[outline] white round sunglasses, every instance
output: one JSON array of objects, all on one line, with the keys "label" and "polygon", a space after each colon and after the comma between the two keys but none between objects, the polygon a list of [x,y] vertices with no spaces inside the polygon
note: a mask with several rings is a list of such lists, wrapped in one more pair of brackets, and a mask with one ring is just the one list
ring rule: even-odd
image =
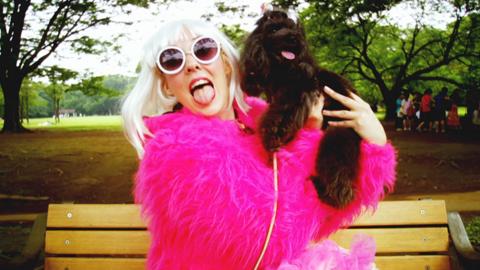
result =
[{"label": "white round sunglasses", "polygon": [[212,63],[217,59],[220,54],[220,45],[214,38],[202,36],[196,39],[192,44],[191,51],[186,53],[180,48],[175,46],[170,46],[166,47],[159,52],[157,56],[156,61],[157,66],[163,73],[171,75],[177,73],[181,71],[185,65],[186,61],[186,54],[191,54],[195,60],[201,64],[208,64]]}]

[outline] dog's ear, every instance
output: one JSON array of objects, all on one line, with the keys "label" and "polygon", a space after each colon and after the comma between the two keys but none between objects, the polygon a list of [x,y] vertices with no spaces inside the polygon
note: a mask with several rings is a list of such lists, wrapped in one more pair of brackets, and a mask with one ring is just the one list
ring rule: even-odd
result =
[{"label": "dog's ear", "polygon": [[266,51],[259,37],[262,33],[254,31],[246,40],[241,59],[241,64],[243,76],[242,77],[242,89],[248,94],[254,96],[258,96],[264,91],[265,87],[264,83],[270,71],[270,61]]}]

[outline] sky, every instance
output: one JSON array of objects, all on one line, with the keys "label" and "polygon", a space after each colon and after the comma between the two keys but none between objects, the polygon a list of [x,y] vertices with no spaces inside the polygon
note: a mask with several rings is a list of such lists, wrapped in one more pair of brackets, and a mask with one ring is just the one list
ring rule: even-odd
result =
[{"label": "sky", "polygon": [[[130,20],[134,22],[130,25],[118,24],[111,25],[90,31],[92,35],[104,39],[117,34],[122,33],[126,36],[118,41],[122,47],[120,52],[110,52],[102,56],[84,55],[86,54],[78,55],[73,54],[64,48],[60,48],[56,54],[45,61],[43,66],[56,65],[76,70],[82,72],[91,72],[96,75],[123,74],[121,75],[135,76],[135,70],[140,59],[143,45],[162,23],[171,20],[183,18],[194,18],[201,19],[201,16],[210,13],[214,14],[211,22],[216,25],[225,24],[240,24],[244,30],[252,30],[256,20],[260,15],[260,6],[266,0],[245,0],[241,2],[248,6],[246,14],[251,14],[257,16],[240,18],[231,14],[219,14],[214,4],[216,1],[195,1],[179,1],[168,6],[162,5],[151,5],[149,9],[138,8],[132,9],[132,14],[127,16],[123,15],[116,16],[114,20],[121,21]],[[241,1],[229,1],[232,2],[239,2]]]},{"label": "sky", "polygon": [[[201,20],[201,16],[209,13],[213,14],[211,22],[216,25],[225,24],[240,24],[242,28],[248,31],[252,30],[255,22],[260,16],[260,7],[265,0],[226,1],[230,4],[238,5],[243,4],[248,6],[245,14],[253,15],[241,18],[236,14],[227,13],[223,14],[218,12],[214,1],[202,1],[198,0],[188,1],[182,0],[169,5],[151,5],[148,9],[138,8],[132,8],[132,13],[128,16],[120,13],[114,17],[114,21],[132,21],[131,25],[120,24],[120,23],[94,29],[90,32],[92,36],[110,40],[116,35],[121,33],[125,36],[118,41],[121,46],[120,52],[111,51],[103,55],[96,55],[74,54],[68,51],[65,46],[59,48],[56,54],[46,60],[42,66],[57,65],[79,71],[81,73],[92,73],[96,75],[107,75],[118,74],[130,76],[135,76],[135,70],[140,59],[143,45],[163,22],[181,18],[197,18]],[[394,7],[389,14],[391,19],[400,26],[408,26],[414,23],[413,18],[417,11],[406,5]],[[448,16],[440,16],[425,16],[425,21],[440,27],[444,26],[449,20]]]}]

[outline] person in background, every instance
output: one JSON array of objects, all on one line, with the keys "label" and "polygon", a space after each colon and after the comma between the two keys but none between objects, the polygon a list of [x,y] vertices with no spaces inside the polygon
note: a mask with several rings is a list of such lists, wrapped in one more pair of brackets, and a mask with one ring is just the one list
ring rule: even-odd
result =
[{"label": "person in background", "polygon": [[431,98],[432,91],[429,87],[424,93],[421,99],[420,108],[420,122],[418,126],[417,127],[417,131],[431,131],[432,127],[432,112],[431,108],[432,104],[432,96]]},{"label": "person in background", "polygon": [[404,116],[403,121],[403,130],[406,131],[410,131],[412,130],[413,120],[415,116],[415,108],[413,102],[413,95],[408,93],[407,92],[406,97],[402,103],[402,112]]},{"label": "person in background", "polygon": [[396,131],[402,131],[403,129],[403,119],[404,115],[402,109],[402,104],[403,104],[405,100],[405,96],[403,92],[404,91],[402,91],[396,100],[396,118],[395,125]]},{"label": "person in background", "polygon": [[460,98],[459,89],[455,89],[451,96],[450,97],[450,108],[448,112],[447,121],[447,125],[448,129],[453,130],[459,130],[461,129],[461,125],[460,120],[458,113],[458,106],[460,103]]},{"label": "person in background", "polygon": [[448,105],[449,101],[448,90],[446,87],[443,87],[439,93],[434,97],[434,102],[433,115],[435,131],[437,133],[445,133],[446,129],[445,127],[446,121],[446,112],[448,112]]}]

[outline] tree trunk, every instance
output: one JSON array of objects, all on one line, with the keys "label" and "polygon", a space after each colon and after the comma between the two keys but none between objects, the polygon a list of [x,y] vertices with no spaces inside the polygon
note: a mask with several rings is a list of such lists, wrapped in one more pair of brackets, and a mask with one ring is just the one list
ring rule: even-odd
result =
[{"label": "tree trunk", "polygon": [[23,126],[25,119],[27,124],[28,122],[29,124],[29,94],[27,89],[24,89],[25,92],[23,96],[21,94],[20,103],[20,122]]},{"label": "tree trunk", "polygon": [[384,101],[386,109],[386,111],[385,120],[389,121],[391,120],[395,120],[396,116],[396,94],[393,92],[395,91],[388,91],[384,97]]},{"label": "tree trunk", "polygon": [[21,79],[9,79],[2,88],[4,95],[4,124],[1,132],[8,133],[17,133],[24,132],[29,131],[23,127],[20,121],[20,111],[19,113],[20,105],[20,98],[19,94],[22,81]]},{"label": "tree trunk", "polygon": [[59,111],[60,109],[59,110],[60,104],[59,106],[60,100],[61,99],[54,97],[54,110],[55,118],[55,122],[57,125],[60,121]]},{"label": "tree trunk", "polygon": [[27,93],[27,96],[25,98],[25,105],[24,109],[26,110],[24,110],[25,114],[24,117],[26,117],[27,123],[28,125],[29,123],[29,97]]}]

